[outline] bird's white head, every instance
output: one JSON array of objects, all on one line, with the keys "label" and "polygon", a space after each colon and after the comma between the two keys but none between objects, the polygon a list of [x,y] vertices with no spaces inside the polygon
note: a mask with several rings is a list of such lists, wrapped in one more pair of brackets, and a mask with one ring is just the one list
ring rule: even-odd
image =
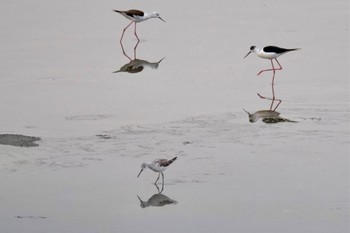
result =
[{"label": "bird's white head", "polygon": [[254,45],[250,47],[250,50],[244,58],[246,58],[249,54],[253,52],[256,53],[258,52],[256,51],[260,50]]},{"label": "bird's white head", "polygon": [[158,12],[152,12],[151,14],[150,12],[150,17],[153,18],[158,18],[164,22],[167,22],[161,18]]}]

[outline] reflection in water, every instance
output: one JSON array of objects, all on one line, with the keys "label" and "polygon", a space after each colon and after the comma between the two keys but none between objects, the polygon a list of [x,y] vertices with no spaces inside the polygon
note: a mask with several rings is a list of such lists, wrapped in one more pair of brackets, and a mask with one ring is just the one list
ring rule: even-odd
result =
[{"label": "reflection in water", "polygon": [[125,51],[124,47],[122,42],[120,42],[121,47],[122,49],[122,53],[123,51],[124,56],[126,56],[130,61],[136,59],[136,54],[137,48],[139,44],[139,42],[138,40],[133,50],[134,54],[133,59],[130,58]]},{"label": "reflection in water", "polygon": [[155,186],[157,187],[158,191],[158,193],[155,194],[150,197],[147,201],[143,201],[139,196],[137,196],[140,202],[140,206],[143,208],[149,207],[151,206],[158,207],[162,207],[166,205],[173,204],[177,204],[177,201],[174,200],[161,193],[162,192],[164,187],[163,187],[161,192],[159,192],[159,187],[156,184]]},{"label": "reflection in water", "polygon": [[279,117],[280,113],[275,110],[278,108],[282,101],[281,99],[276,98],[275,94],[274,83],[272,83],[272,98],[263,96],[259,93],[257,94],[261,99],[270,100],[271,102],[269,110],[261,110],[256,112],[252,114],[247,111],[244,108],[243,110],[248,114],[250,123],[254,123],[260,119],[265,123],[270,123],[290,122],[297,122],[285,118]]},{"label": "reflection in water", "polygon": [[160,63],[164,58],[163,58],[157,62],[149,62],[145,60],[137,59],[132,60],[128,63],[123,66],[117,71],[113,72],[114,73],[124,72],[131,73],[138,73],[142,71],[146,67],[152,68],[153,69],[157,69]]},{"label": "reflection in water", "polygon": [[280,113],[274,110],[261,110],[256,112],[252,114],[247,111],[244,108],[243,110],[248,114],[249,118],[249,120],[252,124],[260,119],[265,123],[272,123],[289,122],[297,122],[285,118],[279,117]]},{"label": "reflection in water", "polygon": [[163,58],[156,62],[149,62],[145,60],[139,59],[136,58],[136,52],[139,42],[138,40],[134,48],[134,55],[133,59],[130,58],[125,51],[124,47],[122,43],[120,43],[124,56],[128,58],[129,60],[129,62],[121,67],[120,69],[112,73],[126,72],[129,73],[138,73],[144,70],[145,67],[148,67],[153,69],[157,69],[161,61],[165,59]]},{"label": "reflection in water", "polygon": [[[262,99],[271,100],[270,109],[268,110],[275,111],[281,103],[282,101],[281,99],[277,99],[275,96],[274,84],[272,84],[272,98],[262,96],[261,94],[257,93],[258,96]],[[274,108],[273,107],[275,103],[276,100],[277,104]]]}]

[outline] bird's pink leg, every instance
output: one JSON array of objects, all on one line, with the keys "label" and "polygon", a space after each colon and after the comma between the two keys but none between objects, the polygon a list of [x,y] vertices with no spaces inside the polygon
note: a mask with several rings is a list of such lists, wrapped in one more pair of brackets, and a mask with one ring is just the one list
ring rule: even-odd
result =
[{"label": "bird's pink leg", "polygon": [[135,21],[134,33],[139,43],[140,40],[138,36],[137,37],[136,28],[136,23]]},{"label": "bird's pink leg", "polygon": [[276,60],[276,61],[279,66],[278,68],[275,68],[273,64],[273,61],[272,59],[270,60],[272,65],[272,69],[268,69],[262,70],[256,75],[259,75],[264,72],[267,71],[271,71],[282,70],[282,67],[276,58],[273,60]]},{"label": "bird's pink leg", "polygon": [[162,183],[164,186],[164,174],[162,172]]},{"label": "bird's pink leg", "polygon": [[279,66],[279,68],[274,69],[276,70],[282,70],[282,67],[278,61],[276,57],[275,60],[278,64]]},{"label": "bird's pink leg", "polygon": [[131,24],[127,24],[129,25],[123,29],[123,31],[122,35],[120,39],[120,44],[122,40],[125,32],[126,30],[133,22],[129,23]]},{"label": "bird's pink leg", "polygon": [[[276,70],[273,63],[273,62],[272,58],[271,61],[273,72],[272,81],[272,85],[273,99],[275,99],[274,90],[274,84],[275,74],[275,70]],[[272,100],[271,109],[272,107],[273,102]]]}]

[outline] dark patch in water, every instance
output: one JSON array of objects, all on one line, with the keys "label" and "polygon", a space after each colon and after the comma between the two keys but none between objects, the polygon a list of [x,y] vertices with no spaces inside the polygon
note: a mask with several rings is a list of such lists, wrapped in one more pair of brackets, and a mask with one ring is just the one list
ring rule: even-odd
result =
[{"label": "dark patch in water", "polygon": [[108,135],[102,134],[98,135],[95,136],[98,137],[100,139],[116,139],[116,137]]},{"label": "dark patch in water", "polygon": [[15,216],[15,218],[22,219],[45,219],[48,217],[42,216],[22,216],[18,215],[20,216]]},{"label": "dark patch in water", "polygon": [[184,140],[183,145],[193,144],[193,142],[191,141],[185,141]]},{"label": "dark patch in water", "polygon": [[42,139],[39,137],[35,137],[22,135],[12,134],[0,134],[0,144],[4,145],[8,145],[22,147],[37,147],[40,145],[34,142],[38,141]]}]

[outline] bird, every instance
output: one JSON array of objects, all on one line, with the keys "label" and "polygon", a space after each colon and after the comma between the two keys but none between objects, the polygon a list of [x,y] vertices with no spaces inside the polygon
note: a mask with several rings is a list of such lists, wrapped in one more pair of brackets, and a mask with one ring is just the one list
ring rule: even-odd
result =
[{"label": "bird", "polygon": [[128,26],[124,28],[122,35],[120,39],[120,43],[122,41],[124,34],[127,28],[133,23],[135,24],[134,29],[134,33],[138,41],[140,41],[139,37],[137,36],[136,29],[136,23],[142,22],[152,18],[158,18],[164,22],[166,22],[160,16],[158,12],[145,13],[145,12],[139,10],[133,9],[125,11],[116,10],[112,10],[114,11],[121,14],[122,15],[131,21],[133,21],[131,23],[127,25]]},{"label": "bird", "polygon": [[154,183],[155,185],[159,179],[161,173],[162,175],[162,179],[164,184],[164,176],[163,172],[167,169],[168,166],[174,162],[177,158],[178,157],[175,157],[169,160],[165,159],[156,159],[150,164],[144,163],[141,165],[141,169],[137,177],[139,177],[143,170],[147,168],[151,169],[152,171],[157,172],[159,173],[158,177]]},{"label": "bird", "polygon": [[[276,70],[282,70],[282,67],[278,61],[277,59],[280,55],[293,51],[298,50],[301,48],[296,48],[290,49],[282,48],[275,46],[268,46],[261,48],[258,47],[253,45],[253,46],[250,47],[250,50],[244,58],[245,58],[252,52],[258,54],[256,55],[262,58],[271,60],[272,69],[268,69],[262,70],[257,74],[258,76],[262,73],[266,71],[273,71],[273,74],[274,74]],[[273,60],[275,60],[279,66],[278,68],[275,68],[273,62]],[[274,75],[273,75],[273,79],[272,83],[274,83]]]}]

